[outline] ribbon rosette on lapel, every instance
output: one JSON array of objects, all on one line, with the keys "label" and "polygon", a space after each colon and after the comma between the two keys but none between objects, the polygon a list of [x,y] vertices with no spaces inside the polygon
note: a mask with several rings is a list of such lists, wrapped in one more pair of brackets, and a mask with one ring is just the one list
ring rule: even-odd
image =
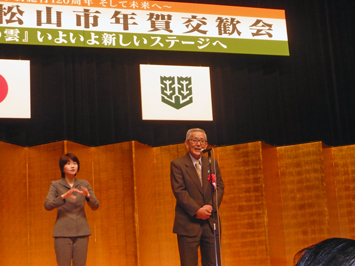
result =
[{"label": "ribbon rosette on lapel", "polygon": [[208,174],[208,182],[209,180],[212,184],[214,188],[214,192],[216,189],[216,178],[214,174],[212,174],[212,179],[210,174],[209,176]]}]

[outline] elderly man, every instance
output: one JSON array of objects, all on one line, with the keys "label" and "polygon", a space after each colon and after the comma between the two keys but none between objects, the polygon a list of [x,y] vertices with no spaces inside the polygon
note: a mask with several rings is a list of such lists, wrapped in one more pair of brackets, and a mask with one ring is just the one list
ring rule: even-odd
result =
[{"label": "elderly man", "polygon": [[[189,129],[186,135],[185,145],[189,152],[184,156],[176,159],[171,162],[171,180],[172,190],[177,201],[175,209],[175,218],[173,232],[177,234],[181,265],[184,266],[198,266],[198,249],[200,246],[202,266],[216,266],[214,235],[214,220],[217,221],[216,215],[217,210],[215,197],[216,193],[208,179],[209,163],[207,156],[201,156],[201,151],[207,148],[207,136],[204,130],[197,128]],[[217,188],[218,208],[222,200],[224,189],[224,185],[221,177],[220,170],[216,161],[212,158],[212,172],[216,177]],[[220,256],[218,253],[219,263],[220,266]],[[219,244],[217,235],[217,248]],[[216,233],[218,236],[218,229]]]}]

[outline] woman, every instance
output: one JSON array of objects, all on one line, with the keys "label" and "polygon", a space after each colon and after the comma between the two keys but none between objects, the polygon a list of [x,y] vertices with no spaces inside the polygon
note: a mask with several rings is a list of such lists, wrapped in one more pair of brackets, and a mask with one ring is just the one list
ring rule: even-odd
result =
[{"label": "woman", "polygon": [[329,238],[309,247],[303,249],[296,254],[294,258],[294,262],[297,262],[296,266],[355,266],[355,240],[351,239],[343,238]]},{"label": "woman", "polygon": [[58,212],[53,232],[55,252],[58,266],[70,266],[72,261],[74,266],[85,266],[87,257],[88,237],[91,233],[86,217],[84,208],[86,200],[91,209],[96,210],[99,206],[99,202],[95,196],[87,180],[76,179],[76,175],[81,167],[78,159],[73,153],[68,153],[60,157],[59,164],[62,176],[62,180],[57,180],[52,182],[44,205],[45,209],[50,211],[57,208]]}]

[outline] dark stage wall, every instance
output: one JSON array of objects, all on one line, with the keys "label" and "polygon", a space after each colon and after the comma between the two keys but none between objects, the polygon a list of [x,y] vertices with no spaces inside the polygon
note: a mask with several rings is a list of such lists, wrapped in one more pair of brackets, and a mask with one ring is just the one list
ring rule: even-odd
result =
[{"label": "dark stage wall", "polygon": [[[354,110],[355,96],[354,14],[355,0],[300,0],[288,1],[276,0],[264,1],[240,0],[216,1],[184,1],[189,2],[285,9],[289,40],[290,57],[235,54],[226,54],[108,49],[50,47],[0,44],[0,59],[30,59],[31,65],[32,119],[0,119],[0,140],[23,146],[31,146],[65,139],[91,146],[96,146],[133,140],[153,146],[181,143],[188,128],[197,126],[206,129],[211,145],[228,145],[261,140],[273,145],[285,145],[315,141],[321,141],[332,146],[355,144]],[[140,63],[211,66],[214,122],[184,122],[142,121],[141,114],[139,67]]]}]

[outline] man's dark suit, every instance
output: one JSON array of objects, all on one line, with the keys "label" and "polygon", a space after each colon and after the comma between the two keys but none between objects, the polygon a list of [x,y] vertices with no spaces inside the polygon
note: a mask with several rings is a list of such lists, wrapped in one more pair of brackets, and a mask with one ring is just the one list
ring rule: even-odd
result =
[{"label": "man's dark suit", "polygon": [[[196,213],[203,205],[212,205],[212,185],[208,180],[208,173],[209,167],[208,158],[202,155],[202,174],[203,188],[201,185],[200,180],[189,154],[188,152],[185,156],[176,159],[171,162],[171,183],[173,192],[177,201],[175,209],[175,218],[173,230],[176,235],[193,237],[197,235],[202,226],[206,226],[208,222],[210,225],[212,236],[213,234],[212,228],[213,222],[212,216],[207,220],[209,221],[196,218]],[[212,159],[212,173],[216,173],[217,178],[218,196],[218,202],[220,206],[223,197],[224,187],[219,168],[217,162]],[[214,163],[215,161],[216,171],[214,171]],[[214,248],[210,252],[214,253]],[[202,259],[205,254],[201,254]],[[216,211],[215,206],[212,210]],[[193,262],[188,265],[194,265]]]}]

